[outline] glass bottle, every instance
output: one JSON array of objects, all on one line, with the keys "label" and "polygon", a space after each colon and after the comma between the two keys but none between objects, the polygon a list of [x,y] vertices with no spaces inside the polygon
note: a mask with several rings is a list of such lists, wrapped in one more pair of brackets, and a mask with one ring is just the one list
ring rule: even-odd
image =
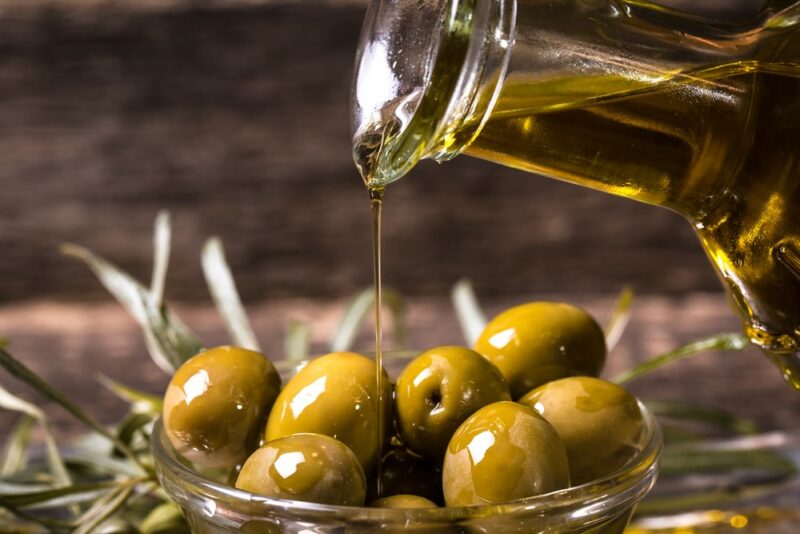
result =
[{"label": "glass bottle", "polygon": [[379,189],[405,175],[421,158],[445,161],[461,153],[676,210],[691,222],[741,315],[747,335],[781,365],[788,380],[799,385],[800,319],[800,2],[783,0],[659,0],[373,0],[367,13],[357,57],[353,94],[354,159],[368,187]]}]

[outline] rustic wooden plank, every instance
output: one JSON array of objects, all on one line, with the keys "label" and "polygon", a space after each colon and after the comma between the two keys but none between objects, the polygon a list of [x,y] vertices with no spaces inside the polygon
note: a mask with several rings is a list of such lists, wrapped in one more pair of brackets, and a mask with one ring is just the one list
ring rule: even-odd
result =
[{"label": "rustic wooden plank", "polygon": [[[61,0],[3,9],[0,30],[0,182],[4,185],[0,198],[0,300],[61,297],[99,299],[104,294],[84,268],[55,254],[58,243],[72,240],[90,246],[144,277],[149,272],[150,226],[158,208],[169,208],[175,214],[176,244],[169,285],[172,296],[186,301],[205,298],[197,255],[205,236],[222,235],[246,300],[281,297],[337,298],[370,283],[368,217],[365,193],[351,161],[348,104],[352,63],[364,5],[346,2],[152,2]],[[407,179],[388,190],[386,212],[386,282],[415,295],[443,295],[458,276],[470,276],[485,294],[510,295],[534,291],[566,293],[611,292],[630,282],[640,291],[674,294],[718,289],[718,283],[688,225],[675,214],[465,158],[444,165],[424,164]]]}]

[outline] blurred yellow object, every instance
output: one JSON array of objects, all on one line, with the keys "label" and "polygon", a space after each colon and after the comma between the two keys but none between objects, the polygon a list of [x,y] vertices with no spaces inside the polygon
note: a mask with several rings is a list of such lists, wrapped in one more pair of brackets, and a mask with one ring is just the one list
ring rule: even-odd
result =
[{"label": "blurred yellow object", "polygon": [[666,517],[642,518],[634,521],[630,527],[626,529],[625,534],[725,534],[739,532],[745,532],[759,534],[770,534],[792,532],[796,532],[800,523],[800,509],[791,507],[776,507],[765,506],[745,511],[728,511],[716,510],[692,512]]}]

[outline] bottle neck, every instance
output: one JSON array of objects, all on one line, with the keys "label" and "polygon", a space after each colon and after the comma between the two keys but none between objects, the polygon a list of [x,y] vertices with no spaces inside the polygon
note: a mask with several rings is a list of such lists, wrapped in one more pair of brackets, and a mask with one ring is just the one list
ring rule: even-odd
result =
[{"label": "bottle neck", "polygon": [[429,1],[422,9],[424,15],[420,17],[420,4],[393,0],[376,0],[369,9],[360,43],[353,89],[354,133],[354,159],[368,186],[381,188],[407,174],[420,159],[431,158],[442,161],[458,155],[478,133],[489,114],[502,86],[513,40],[516,17],[516,0],[453,0]]}]

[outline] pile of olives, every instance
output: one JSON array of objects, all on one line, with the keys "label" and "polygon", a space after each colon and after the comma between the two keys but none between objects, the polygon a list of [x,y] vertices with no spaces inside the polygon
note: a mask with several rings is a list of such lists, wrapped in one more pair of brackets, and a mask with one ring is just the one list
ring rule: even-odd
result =
[{"label": "pile of olives", "polygon": [[[596,480],[623,467],[639,451],[644,422],[636,398],[620,387],[598,378],[607,355],[603,332],[588,313],[568,304],[537,301],[510,309],[490,321],[473,348],[450,346],[431,348],[411,360],[392,385],[384,370],[380,397],[375,360],[352,352],[335,352],[309,361],[282,389],[279,374],[267,358],[258,352],[232,347],[216,347],[193,357],[176,372],[165,394],[163,420],[166,433],[178,453],[198,466],[233,470],[237,488],[270,497],[336,505],[408,508],[494,504],[537,495]],[[379,411],[386,424],[378,425]]]}]

